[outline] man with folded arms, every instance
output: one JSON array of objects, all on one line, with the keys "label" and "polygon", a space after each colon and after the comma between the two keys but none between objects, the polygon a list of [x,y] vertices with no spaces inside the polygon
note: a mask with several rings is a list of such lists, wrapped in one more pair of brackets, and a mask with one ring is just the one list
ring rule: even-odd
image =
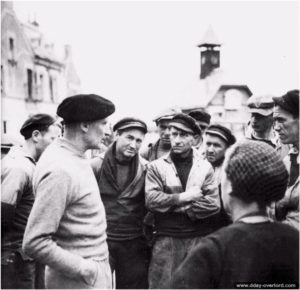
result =
[{"label": "man with folded arms", "polygon": [[204,160],[193,146],[195,140],[201,132],[199,127],[193,118],[185,114],[176,114],[170,122],[170,130],[171,150],[169,154],[149,164],[146,179],[146,207],[155,214],[156,236],[157,237],[153,247],[149,271],[149,288],[170,288],[174,270],[182,261],[192,246],[200,241],[202,237],[210,233],[215,230],[216,225],[210,222],[212,217],[216,215],[220,209],[220,203],[217,186],[214,177],[213,169],[208,161]]}]

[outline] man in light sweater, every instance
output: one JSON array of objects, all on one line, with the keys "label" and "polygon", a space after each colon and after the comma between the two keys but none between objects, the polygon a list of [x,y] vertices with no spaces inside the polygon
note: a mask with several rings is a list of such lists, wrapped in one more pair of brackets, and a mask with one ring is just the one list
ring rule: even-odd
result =
[{"label": "man in light sweater", "polygon": [[45,151],[37,166],[33,181],[33,190],[36,195],[36,199],[29,217],[23,240],[23,249],[27,255],[47,265],[45,275],[46,288],[74,289],[95,288],[111,288],[111,275],[108,258],[108,247],[106,241],[106,221],[104,207],[100,197],[98,186],[91,167],[84,154],[86,150],[98,148],[106,125],[106,117],[112,114],[116,108],[111,102],[97,95],[77,95],[65,99],[58,107],[56,114],[64,119],[64,137],[55,141]]}]

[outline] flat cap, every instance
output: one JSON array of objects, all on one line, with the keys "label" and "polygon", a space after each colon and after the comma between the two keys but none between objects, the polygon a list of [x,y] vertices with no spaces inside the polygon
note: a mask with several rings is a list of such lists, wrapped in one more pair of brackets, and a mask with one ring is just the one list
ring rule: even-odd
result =
[{"label": "flat cap", "polygon": [[253,95],[248,99],[247,104],[251,113],[257,113],[261,115],[266,116],[271,115],[273,112],[274,103],[271,95]]},{"label": "flat cap", "polygon": [[38,130],[46,126],[46,127],[51,125],[55,123],[57,121],[53,117],[47,114],[36,114],[31,116],[25,121],[20,130],[21,135],[25,137],[26,138],[30,137],[31,134],[33,130]]},{"label": "flat cap", "polygon": [[293,115],[297,117],[299,117],[299,90],[290,90],[292,91],[288,91],[287,93],[280,97],[273,97],[273,100],[275,104],[279,106],[285,110],[289,112]]},{"label": "flat cap", "polygon": [[177,114],[182,113],[181,109],[177,108],[170,108],[165,110],[164,110],[159,113],[153,120],[154,121],[157,123],[160,121],[165,120],[170,120]]},{"label": "flat cap", "polygon": [[211,115],[204,110],[200,109],[196,110],[194,110],[189,113],[188,115],[194,118],[195,120],[206,123],[208,125],[210,124],[211,116]]},{"label": "flat cap", "polygon": [[183,113],[181,113],[176,115],[175,115],[170,122],[169,126],[171,127],[175,127],[175,128],[191,134],[196,134],[201,135],[201,130],[197,123],[195,119],[188,115]]},{"label": "flat cap", "polygon": [[273,201],[277,201],[284,197],[288,182],[288,173],[286,168],[278,153],[270,146],[264,142],[259,142],[252,140],[244,140],[237,143],[228,151],[224,165],[225,172],[232,185],[232,191],[231,195],[235,196],[247,202],[257,201],[260,204],[266,205]]},{"label": "flat cap", "polygon": [[145,122],[139,119],[131,117],[127,117],[118,121],[113,127],[113,131],[128,129],[138,129],[142,131],[142,132],[146,134],[147,132],[147,126]]},{"label": "flat cap", "polygon": [[60,104],[57,109],[57,115],[64,119],[65,123],[79,122],[88,121],[94,121],[104,119],[110,115],[115,111],[115,107],[112,102],[100,96],[93,94],[78,94],[80,95],[75,95],[67,98],[63,100]]},{"label": "flat cap", "polygon": [[213,124],[209,126],[206,131],[205,134],[209,134],[214,135],[219,137],[226,142],[229,146],[233,145],[236,141],[236,139],[234,135],[232,134],[231,130],[219,124]]}]

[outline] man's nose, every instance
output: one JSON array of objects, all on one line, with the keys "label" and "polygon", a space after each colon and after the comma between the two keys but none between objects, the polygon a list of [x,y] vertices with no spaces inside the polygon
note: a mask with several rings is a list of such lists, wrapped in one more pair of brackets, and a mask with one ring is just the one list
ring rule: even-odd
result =
[{"label": "man's nose", "polygon": [[280,127],[279,123],[275,120],[273,124],[274,124],[273,127],[274,125],[274,130],[278,132],[279,130],[280,132]]}]

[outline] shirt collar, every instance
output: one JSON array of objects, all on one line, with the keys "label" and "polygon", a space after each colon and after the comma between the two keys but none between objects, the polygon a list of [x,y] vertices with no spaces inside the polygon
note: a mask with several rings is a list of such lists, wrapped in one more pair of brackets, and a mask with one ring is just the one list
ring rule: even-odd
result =
[{"label": "shirt collar", "polygon": [[28,159],[34,164],[36,164],[36,162],[32,156],[26,151],[25,152],[24,147],[16,145],[10,149],[10,150],[8,154],[11,158],[24,157]]},{"label": "shirt collar", "polygon": [[289,157],[291,155],[297,155],[297,161],[298,165],[300,163],[299,160],[299,151],[296,146],[292,145],[288,153]]}]

